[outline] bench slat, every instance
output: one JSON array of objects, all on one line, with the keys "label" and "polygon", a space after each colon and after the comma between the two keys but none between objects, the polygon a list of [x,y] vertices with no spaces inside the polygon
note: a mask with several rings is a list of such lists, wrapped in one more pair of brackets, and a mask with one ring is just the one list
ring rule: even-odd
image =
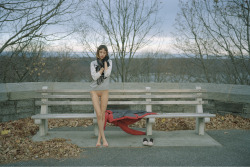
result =
[{"label": "bench slat", "polygon": [[86,113],[84,114],[38,114],[31,117],[33,119],[52,119],[56,118],[54,119],[59,118],[96,118],[96,114],[92,113]]},{"label": "bench slat", "polygon": [[44,102],[40,101],[36,101],[35,104],[38,105],[50,105],[48,106],[57,105],[93,105],[92,101],[46,101]]},{"label": "bench slat", "polygon": [[[204,89],[156,89],[152,89],[149,91],[141,89],[130,89],[125,90],[115,89],[110,89],[109,92],[120,93],[125,93],[129,92],[134,93],[144,93],[151,92],[151,93],[155,92],[172,93],[170,92],[183,93],[191,93],[189,92],[199,93],[206,92],[206,90]],[[90,92],[90,90],[76,89],[68,89],[52,90],[49,89],[45,90],[37,90],[37,92],[44,93],[85,93]]]},{"label": "bench slat", "polygon": [[91,90],[77,89],[66,89],[54,90],[50,89],[46,89],[44,90],[38,90],[35,92],[42,93],[89,93],[90,91]]},{"label": "bench slat", "polygon": [[139,92],[144,93],[148,93],[148,92],[152,93],[156,92],[154,93],[199,93],[208,92],[204,89],[152,89],[148,90],[144,89],[146,90],[140,89],[136,89],[132,90],[134,89],[128,90],[114,90],[116,89],[112,90],[113,89],[109,90],[109,92],[113,92],[122,93],[130,92],[141,93]]},{"label": "bench slat", "polygon": [[144,117],[147,118],[166,118],[181,117],[195,117],[199,118],[206,117],[213,117],[217,116],[215,114],[203,113],[159,113],[156,115],[148,115]]},{"label": "bench slat", "polygon": [[173,105],[177,104],[182,105],[180,104],[190,105],[205,104],[205,101],[201,101],[201,103],[197,101],[109,101],[108,104],[111,105],[122,105],[126,104],[131,105],[148,105],[152,104],[150,105],[164,104]]},{"label": "bench slat", "polygon": [[[181,95],[177,95],[171,94],[173,95],[109,95],[109,99],[124,99],[128,98],[126,99],[133,98],[145,98],[143,99],[150,98],[192,98],[190,99],[201,97],[201,96],[194,94]],[[89,95],[43,95],[36,97],[37,98],[91,98],[91,96]]]},{"label": "bench slat", "polygon": [[61,98],[63,99],[66,98],[70,98],[68,99],[73,98],[75,99],[80,98],[91,98],[91,96],[89,95],[42,95],[36,98],[59,98],[57,99]]},{"label": "bench slat", "polygon": [[122,98],[120,99],[129,98],[146,98],[144,99],[149,98],[170,98],[168,99],[173,98],[190,98],[192,99],[197,98],[202,96],[195,94],[186,94],[178,95],[174,94],[166,95],[154,95],[150,94],[152,95],[109,95],[110,100],[112,98]]},{"label": "bench slat", "polygon": [[[192,105],[203,104],[207,104],[207,101],[108,101],[108,105],[151,105],[163,104],[174,105]],[[92,105],[92,101],[46,101],[44,102],[40,101],[36,101],[36,105]]]},{"label": "bench slat", "polygon": [[[96,114],[92,113],[79,114],[73,113],[75,114],[70,113],[72,114],[38,114],[31,117],[33,119],[50,119],[67,118],[96,118]],[[148,115],[143,118],[165,118],[182,117],[195,117],[199,118],[206,117],[215,117],[215,114],[201,113],[157,113],[157,115]]]}]

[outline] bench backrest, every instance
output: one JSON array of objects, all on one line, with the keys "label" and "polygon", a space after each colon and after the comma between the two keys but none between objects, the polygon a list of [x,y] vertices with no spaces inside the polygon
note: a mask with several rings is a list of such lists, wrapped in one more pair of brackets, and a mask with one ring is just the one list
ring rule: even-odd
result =
[{"label": "bench backrest", "polygon": [[[114,90],[109,90],[109,98],[108,105],[146,105],[146,112],[152,112],[152,105],[195,105],[197,114],[203,112],[202,108],[202,104],[208,103],[202,100],[203,94],[206,90],[199,88],[201,87],[196,87],[196,89],[151,89],[150,87],[146,87],[146,89],[122,90],[118,89]],[[47,108],[48,106],[61,105],[92,105],[91,97],[89,90],[73,89],[50,90],[45,85],[42,90],[38,91],[42,94],[37,98],[41,98],[41,101],[36,101],[36,105],[41,105],[42,108]]]}]

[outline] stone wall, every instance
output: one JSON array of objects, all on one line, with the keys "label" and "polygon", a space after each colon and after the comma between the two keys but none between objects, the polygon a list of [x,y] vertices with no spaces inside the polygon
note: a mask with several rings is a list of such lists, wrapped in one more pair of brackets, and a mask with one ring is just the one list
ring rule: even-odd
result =
[{"label": "stone wall", "polygon": [[[223,114],[231,113],[244,116],[246,117],[250,117],[250,86],[238,85],[221,85],[217,84],[183,83],[137,83],[112,83],[111,85],[112,89],[144,89],[149,86],[153,89],[172,89],[176,88],[180,89],[191,88],[195,88],[195,86],[199,86],[204,89],[207,89],[208,92],[204,99],[208,100],[208,104],[203,106],[205,112]],[[40,94],[35,91],[42,89],[41,88],[46,85],[51,89],[89,89],[89,83],[83,83],[79,82],[75,83],[42,83],[38,82],[36,83],[17,83],[19,84],[12,83],[4,84],[0,84],[0,122],[5,122],[11,120],[15,120],[28,117],[40,112],[40,107],[35,105],[35,100],[40,100],[35,98]],[[93,112],[93,108],[92,104],[87,106],[53,106],[49,107],[49,113],[67,113],[76,112],[80,113],[85,112]],[[187,112],[194,109],[194,107],[190,106],[185,107],[175,106],[153,106],[153,112]],[[136,105],[126,106],[117,106],[108,106],[108,109],[121,109],[144,110],[145,106]]]},{"label": "stone wall", "polygon": [[2,102],[0,102],[0,122],[5,122],[11,120],[15,120],[29,117],[35,114],[40,112],[39,107],[34,105],[34,99],[29,99],[31,100],[10,100]]}]

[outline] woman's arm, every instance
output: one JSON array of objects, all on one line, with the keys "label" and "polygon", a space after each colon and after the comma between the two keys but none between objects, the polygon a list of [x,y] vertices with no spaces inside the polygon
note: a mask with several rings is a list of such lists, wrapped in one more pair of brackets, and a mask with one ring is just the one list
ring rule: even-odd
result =
[{"label": "woman's arm", "polygon": [[94,81],[95,79],[95,81],[101,76],[101,72],[102,73],[104,69],[102,69],[98,72],[97,73],[94,65],[94,61],[93,63],[92,61],[90,67],[91,75]]},{"label": "woman's arm", "polygon": [[105,77],[109,77],[111,73],[112,69],[112,62],[110,59],[109,62],[110,66],[108,68],[107,66],[107,62],[104,63],[104,67],[105,71],[104,69],[104,75]]}]

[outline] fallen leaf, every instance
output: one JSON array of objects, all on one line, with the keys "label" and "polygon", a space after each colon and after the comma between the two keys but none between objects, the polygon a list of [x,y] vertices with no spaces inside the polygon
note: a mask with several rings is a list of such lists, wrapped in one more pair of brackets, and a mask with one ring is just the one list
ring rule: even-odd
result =
[{"label": "fallen leaf", "polygon": [[1,133],[1,135],[5,135],[10,133],[10,130],[2,130]]}]

